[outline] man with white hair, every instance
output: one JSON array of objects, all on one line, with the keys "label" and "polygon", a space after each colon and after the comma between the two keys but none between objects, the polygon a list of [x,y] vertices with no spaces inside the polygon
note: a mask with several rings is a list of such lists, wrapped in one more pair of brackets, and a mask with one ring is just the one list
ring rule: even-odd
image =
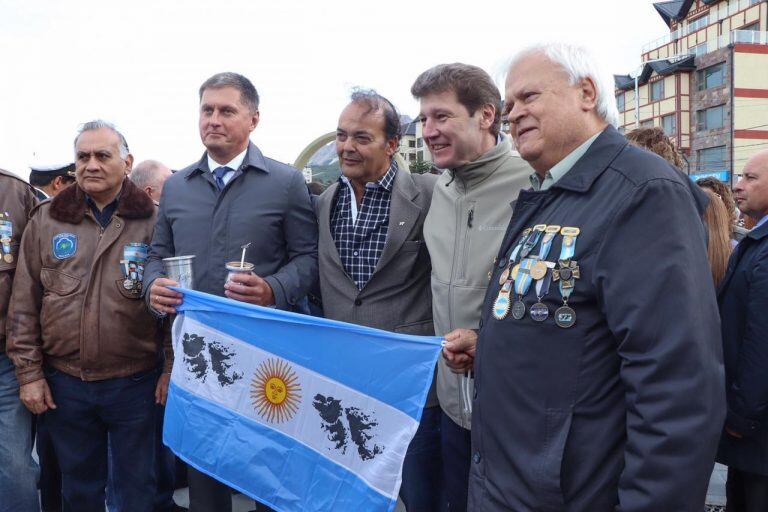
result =
[{"label": "man with white hair", "polygon": [[517,149],[536,171],[531,177],[532,189],[520,193],[493,271],[483,310],[481,331],[476,344],[448,341],[444,354],[449,364],[459,368],[471,364],[477,349],[469,509],[477,511],[701,511],[725,411],[723,374],[717,305],[706,256],[705,235],[695,200],[685,179],[659,157],[631,146],[615,129],[617,115],[612,94],[587,52],[568,45],[545,45],[525,50],[512,61],[506,80],[506,110]]},{"label": "man with white hair", "polygon": [[169,168],[160,162],[155,160],[145,160],[134,166],[133,170],[129,172],[129,177],[135,185],[146,192],[152,199],[156,205],[159,203],[165,181],[171,176],[172,172]]}]

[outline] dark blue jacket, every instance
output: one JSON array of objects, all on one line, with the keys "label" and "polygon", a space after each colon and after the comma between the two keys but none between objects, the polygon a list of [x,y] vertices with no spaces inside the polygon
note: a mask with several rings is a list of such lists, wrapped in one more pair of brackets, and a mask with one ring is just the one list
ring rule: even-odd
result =
[{"label": "dark blue jacket", "polygon": [[726,377],[726,393],[728,408],[725,426],[742,435],[742,440],[723,432],[718,454],[718,462],[747,472],[768,475],[768,222],[750,232],[739,244],[730,258],[728,270],[718,293],[718,299],[722,321],[723,346]]},{"label": "dark blue jacket", "polygon": [[[688,180],[659,157],[632,146],[613,127],[607,127],[575,165],[547,191],[521,191],[493,272],[485,301],[477,355],[472,430],[472,466],[470,478],[470,509],[476,511],[701,512],[725,412],[720,329],[715,292],[706,255],[704,230]],[[554,325],[554,311],[564,303],[556,282],[543,300],[551,315],[540,324],[530,317],[495,319],[491,312],[504,262],[524,229],[538,224],[580,227],[574,257],[581,270],[568,304],[576,311],[576,324],[567,329]],[[557,236],[547,260],[557,261],[563,237]],[[533,285],[523,299],[528,312],[537,299]]]},{"label": "dark blue jacket", "polygon": [[313,281],[317,280],[317,223],[302,174],[290,166],[265,157],[255,145],[250,143],[243,163],[220,193],[217,188],[205,155],[197,162],[171,176],[164,186],[144,280],[145,296],[154,280],[163,274],[162,258],[183,255],[195,255],[193,266],[195,290],[223,296],[226,274],[225,263],[241,259],[241,246],[251,241],[246,260],[255,264],[254,272],[265,279],[272,288],[278,309],[291,310],[307,293]]}]

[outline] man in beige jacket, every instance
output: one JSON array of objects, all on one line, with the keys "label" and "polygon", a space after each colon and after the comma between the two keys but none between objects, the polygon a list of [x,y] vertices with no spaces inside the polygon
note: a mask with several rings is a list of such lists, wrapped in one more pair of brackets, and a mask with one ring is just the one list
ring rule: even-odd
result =
[{"label": "man in beige jacket", "polygon": [[[481,314],[481,308],[494,258],[512,213],[510,202],[515,200],[521,188],[528,187],[532,170],[512,149],[510,138],[500,133],[501,95],[489,75],[479,67],[456,63],[435,66],[421,74],[411,88],[412,95],[420,101],[420,116],[423,127],[423,137],[437,167],[446,170],[436,184],[429,213],[424,224],[424,235],[431,257],[433,269],[431,279],[435,333],[449,340],[476,336]],[[466,367],[466,373],[453,373],[441,358],[438,366],[437,387],[438,399],[443,412],[441,426],[444,486],[450,511],[466,511],[471,445],[470,437],[472,386],[471,367]]]}]

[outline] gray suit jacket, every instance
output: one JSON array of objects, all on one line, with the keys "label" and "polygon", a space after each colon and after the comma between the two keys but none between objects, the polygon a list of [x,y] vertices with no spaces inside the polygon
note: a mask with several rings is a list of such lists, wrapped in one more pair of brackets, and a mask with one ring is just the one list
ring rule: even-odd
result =
[{"label": "gray suit jacket", "polygon": [[198,162],[172,175],[164,186],[161,203],[144,277],[145,293],[156,278],[164,275],[162,258],[181,255],[193,255],[194,289],[222,296],[227,273],[224,263],[241,259],[241,245],[252,242],[245,259],[255,264],[254,272],[264,278],[273,289],[277,309],[291,310],[306,294],[317,275],[317,225],[302,174],[290,166],[265,157],[255,145],[250,143],[243,163],[222,191],[218,191],[204,155]]},{"label": "gray suit jacket", "polygon": [[392,194],[387,238],[384,249],[372,276],[362,290],[358,290],[354,282],[344,269],[331,234],[330,219],[339,184],[331,185],[317,200],[317,214],[319,225],[318,251],[321,292],[325,316],[332,319],[402,333],[425,335],[433,335],[430,279],[431,269],[428,251],[423,238],[422,226],[430,205],[433,187],[437,177],[433,175],[412,175],[400,169],[397,173]]}]

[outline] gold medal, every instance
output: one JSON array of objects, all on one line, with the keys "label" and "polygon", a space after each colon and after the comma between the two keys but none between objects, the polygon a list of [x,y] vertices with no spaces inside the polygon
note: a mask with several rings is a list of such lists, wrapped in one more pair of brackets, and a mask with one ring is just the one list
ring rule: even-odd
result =
[{"label": "gold medal", "polygon": [[547,266],[545,262],[541,260],[537,260],[529,270],[531,277],[535,280],[539,280],[545,277],[547,272]]},{"label": "gold medal", "polygon": [[555,225],[550,225],[546,227],[545,232],[546,233],[552,234],[556,234],[561,231],[561,226]]},{"label": "gold medal", "polygon": [[517,279],[517,276],[520,269],[520,264],[516,264],[511,270],[509,276],[507,277],[513,281]]},{"label": "gold medal", "polygon": [[499,278],[499,285],[502,286],[509,278],[511,269],[508,265],[502,272]]},{"label": "gold medal", "polygon": [[11,263],[15,260],[14,259],[13,255],[9,253],[10,254],[6,254],[3,256],[3,260],[7,263]]},{"label": "gold medal", "polygon": [[537,224],[539,225],[535,225],[533,228],[534,231],[539,231],[543,232],[546,231],[547,225],[545,224]]}]

